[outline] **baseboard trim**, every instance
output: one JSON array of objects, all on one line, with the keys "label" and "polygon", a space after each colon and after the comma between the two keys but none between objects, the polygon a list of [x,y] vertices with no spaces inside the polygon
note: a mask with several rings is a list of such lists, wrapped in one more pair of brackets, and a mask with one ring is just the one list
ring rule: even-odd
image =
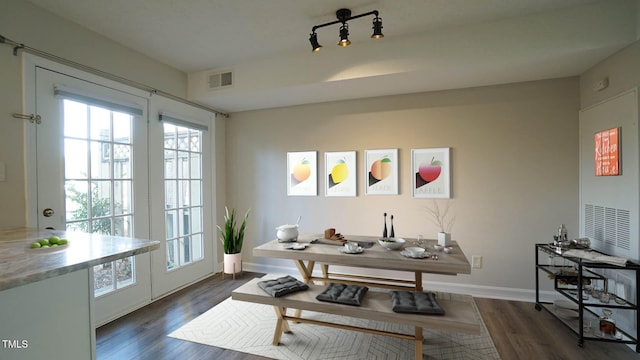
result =
[{"label": "baseboard trim", "polygon": [[[447,292],[470,295],[476,297],[528,302],[535,303],[535,290],[529,289],[499,287],[468,284],[450,283],[431,281],[423,281],[423,288],[435,291]],[[299,272],[295,266],[268,265],[243,262],[243,270],[248,271],[262,273],[272,273],[299,276]],[[540,297],[541,301],[548,302],[561,298],[558,293],[551,291],[540,291]],[[402,272],[391,272],[393,278],[403,279]],[[314,275],[321,276],[319,272],[314,271]]]}]

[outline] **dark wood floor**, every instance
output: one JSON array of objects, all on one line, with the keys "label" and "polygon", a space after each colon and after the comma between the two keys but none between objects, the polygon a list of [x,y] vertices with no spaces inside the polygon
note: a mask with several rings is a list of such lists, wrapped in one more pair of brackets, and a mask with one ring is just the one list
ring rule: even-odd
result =
[{"label": "dark wood floor", "polygon": [[[266,359],[261,357],[170,338],[167,335],[230,296],[232,290],[253,278],[262,275],[245,272],[232,280],[227,276],[223,281],[219,274],[191,286],[97,329],[97,360],[151,359],[155,360],[170,359],[239,359],[243,360]],[[577,338],[556,319],[545,311],[539,312],[535,310],[533,303],[476,298],[477,305],[499,353],[503,360],[522,359],[556,359],[561,360],[572,359],[599,360],[640,359],[638,355],[625,345],[597,342],[586,342],[584,348],[577,347]]]}]

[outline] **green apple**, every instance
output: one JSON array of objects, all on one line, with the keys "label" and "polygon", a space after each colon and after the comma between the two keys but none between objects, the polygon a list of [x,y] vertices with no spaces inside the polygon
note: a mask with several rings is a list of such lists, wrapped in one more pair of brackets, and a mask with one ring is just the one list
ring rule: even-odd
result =
[{"label": "green apple", "polygon": [[38,242],[33,242],[32,244],[31,242],[30,248],[41,248],[41,244]]},{"label": "green apple", "polygon": [[41,248],[50,248],[50,246],[48,245],[42,245]]},{"label": "green apple", "polygon": [[48,245],[50,244],[48,239],[44,238],[37,241],[43,246]]},{"label": "green apple", "polygon": [[64,238],[61,238],[58,243],[60,245],[64,245],[68,244],[68,239]]},{"label": "green apple", "polygon": [[50,244],[58,244],[60,239],[58,236],[51,236],[48,240]]}]

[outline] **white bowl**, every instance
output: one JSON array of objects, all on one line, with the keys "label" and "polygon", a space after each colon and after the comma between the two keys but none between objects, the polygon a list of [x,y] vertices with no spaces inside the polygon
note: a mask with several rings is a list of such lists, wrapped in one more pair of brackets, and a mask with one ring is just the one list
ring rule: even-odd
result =
[{"label": "white bowl", "polygon": [[380,238],[378,241],[379,244],[389,250],[396,250],[401,248],[405,244],[405,240],[402,238]]},{"label": "white bowl", "polygon": [[434,250],[439,251],[439,252],[443,250],[444,248],[444,246],[443,245],[435,244],[433,245],[434,249]]}]

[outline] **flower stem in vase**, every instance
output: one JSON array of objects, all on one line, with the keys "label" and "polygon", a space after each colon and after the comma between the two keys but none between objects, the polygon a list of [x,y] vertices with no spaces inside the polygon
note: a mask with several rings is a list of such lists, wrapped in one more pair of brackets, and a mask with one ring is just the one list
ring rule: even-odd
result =
[{"label": "flower stem in vase", "polygon": [[395,236],[393,221],[394,217],[395,216],[391,215],[391,226],[390,237],[392,238],[396,237]]},{"label": "flower stem in vase", "polygon": [[384,225],[383,234],[383,238],[387,238],[387,227],[386,218],[387,214],[385,211],[384,216]]}]

